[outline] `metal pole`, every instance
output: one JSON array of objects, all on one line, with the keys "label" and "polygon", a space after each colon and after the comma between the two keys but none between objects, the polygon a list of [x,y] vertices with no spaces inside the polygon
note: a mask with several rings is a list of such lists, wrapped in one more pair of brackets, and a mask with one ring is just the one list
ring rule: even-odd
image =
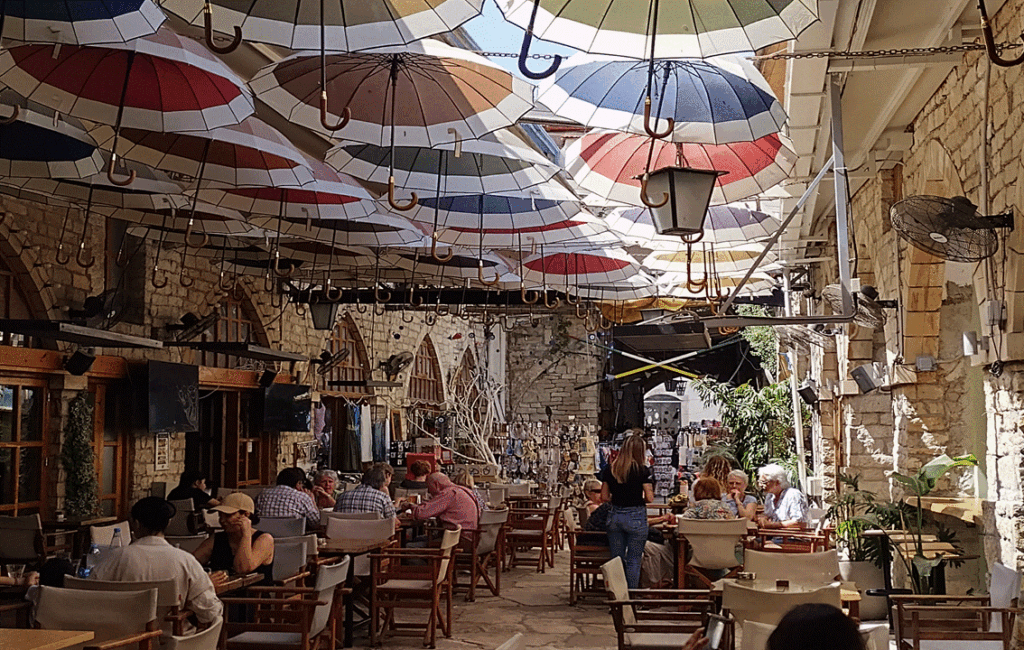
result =
[{"label": "metal pole", "polygon": [[848,229],[848,174],[843,146],[843,136],[840,80],[838,75],[834,74],[830,76],[830,104],[833,147],[835,201],[840,287],[844,314],[854,312],[853,296],[850,291],[850,263]]},{"label": "metal pole", "polygon": [[[798,358],[796,350],[791,349],[787,352],[790,368],[790,387],[794,425],[795,444],[797,459],[797,477],[798,485],[802,491],[806,492],[806,484],[807,470],[805,457],[801,401],[798,391],[797,379],[798,375]],[[788,318],[793,316],[792,300],[790,282],[790,271],[787,267],[784,271],[783,279],[784,283],[784,304],[785,314]]]}]

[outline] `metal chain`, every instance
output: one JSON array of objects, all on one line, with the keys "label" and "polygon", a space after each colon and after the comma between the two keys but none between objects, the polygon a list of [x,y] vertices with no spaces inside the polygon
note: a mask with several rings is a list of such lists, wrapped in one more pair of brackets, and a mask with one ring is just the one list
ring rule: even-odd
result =
[{"label": "metal chain", "polygon": [[[512,52],[496,52],[472,51],[476,54],[487,57],[495,57],[518,58],[521,54]],[[526,58],[535,59],[553,59],[559,55],[551,54],[531,54]]]}]

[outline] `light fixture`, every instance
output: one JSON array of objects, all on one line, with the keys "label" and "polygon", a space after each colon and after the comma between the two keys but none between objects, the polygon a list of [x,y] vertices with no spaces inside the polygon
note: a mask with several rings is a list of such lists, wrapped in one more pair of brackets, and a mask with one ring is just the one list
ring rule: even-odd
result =
[{"label": "light fixture", "polygon": [[879,384],[876,378],[876,370],[873,364],[865,364],[860,366],[853,368],[850,373],[856,383],[861,393],[868,393],[878,388]]},{"label": "light fixture", "polygon": [[963,333],[963,347],[964,355],[969,357],[981,354],[988,351],[988,337],[981,336],[980,340],[976,332],[971,331]]},{"label": "light fixture", "polygon": [[95,355],[83,350],[79,349],[64,361],[63,367],[70,375],[79,376],[83,375],[90,370],[96,358]]},{"label": "light fixture", "polygon": [[798,393],[804,402],[809,405],[812,405],[819,401],[819,397],[817,391],[817,384],[813,379],[807,378],[797,390]]},{"label": "light fixture", "polygon": [[319,330],[333,330],[339,307],[338,303],[326,301],[309,302],[308,307],[312,320],[314,329]]},{"label": "light fixture", "polygon": [[677,389],[677,384],[675,380],[668,380],[664,382],[664,388],[666,392],[675,392]]},{"label": "light fixture", "polygon": [[666,167],[654,171],[649,174],[642,190],[642,198],[650,208],[655,228],[659,234],[686,236],[702,232],[712,193],[717,177],[727,172],[679,167]]}]

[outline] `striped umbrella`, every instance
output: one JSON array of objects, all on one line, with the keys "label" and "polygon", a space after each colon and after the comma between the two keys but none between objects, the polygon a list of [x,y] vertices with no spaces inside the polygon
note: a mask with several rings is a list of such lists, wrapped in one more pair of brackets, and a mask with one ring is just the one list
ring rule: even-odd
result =
[{"label": "striped umbrella", "polygon": [[439,228],[434,234],[434,238],[438,245],[470,247],[477,246],[494,249],[523,250],[541,245],[553,250],[585,249],[606,246],[618,246],[623,243],[618,236],[609,230],[603,220],[582,211],[572,218],[562,221],[537,226],[501,228],[483,228],[466,226]]},{"label": "striped umbrella", "polygon": [[463,280],[473,280],[484,274],[489,279],[496,276],[501,282],[519,282],[519,278],[501,256],[487,250],[482,255],[477,251],[462,248],[453,250],[451,258],[439,261],[423,250],[397,250],[391,251],[395,266],[404,271],[407,279],[434,282],[448,280],[461,285]]},{"label": "striped umbrella", "polygon": [[28,101],[7,88],[0,92],[0,104],[14,110],[9,118],[0,118],[0,176],[12,177],[69,178],[80,178],[98,173],[103,167],[104,160],[94,140],[79,121],[73,118],[57,119],[53,111],[35,102]]},{"label": "striped umbrella", "polygon": [[[707,264],[713,264],[715,273],[726,276],[745,273],[761,253],[762,247],[754,245],[722,249],[716,247],[712,250],[697,243],[688,250],[672,251],[654,251],[644,259],[643,264],[647,269],[670,272],[690,273],[692,277],[700,275]],[[759,267],[759,271],[766,271],[778,267],[773,265],[778,259],[774,253],[769,253]]]},{"label": "striped umbrella", "polygon": [[76,45],[92,45],[125,42],[153,34],[167,18],[151,0],[5,0],[0,6],[0,34],[5,38],[25,42],[48,42]]},{"label": "striped umbrella", "polygon": [[[691,281],[689,284],[685,273],[668,273],[660,277],[658,281],[660,295],[699,300],[706,300],[708,296],[708,289],[704,286],[693,286]],[[739,292],[741,296],[759,296],[769,294],[778,287],[778,282],[767,274],[758,272],[753,274],[749,280],[743,285]],[[717,298],[727,292],[732,293],[742,278],[742,274],[720,275],[712,280],[712,297]],[[694,272],[699,276],[701,272]]]},{"label": "striped umbrella", "polygon": [[[251,96],[239,78],[207,49],[163,27],[152,35],[122,44],[114,43],[101,47],[61,46],[57,52],[52,45],[27,44],[0,51],[0,81],[21,95],[65,114],[114,127],[112,150],[116,149],[117,135],[123,127],[168,132],[204,131],[237,123],[255,112]],[[112,158],[108,173],[112,181],[116,158]]]},{"label": "striped umbrella", "polygon": [[157,208],[149,210],[141,210],[95,206],[95,211],[107,217],[154,228],[163,227],[184,232],[187,228],[190,220],[197,224],[200,231],[212,235],[263,236],[262,232],[253,227],[242,213],[199,202],[194,212],[190,209],[164,208]]},{"label": "striped umbrella", "polygon": [[[277,45],[295,50],[320,48],[322,24],[324,38],[329,49],[351,51],[405,44],[436,34],[452,30],[481,12],[483,0],[404,0],[400,3],[393,0],[211,0],[213,28],[223,33],[238,26],[242,39]],[[195,25],[203,25],[204,0],[157,0],[165,10]]]},{"label": "striped umbrella", "polygon": [[[496,194],[450,194],[422,197],[416,209],[405,214],[410,220],[436,228],[447,227],[478,227],[482,224],[489,228],[535,227],[567,220],[581,211],[580,203],[570,191],[557,183],[547,183],[534,187],[531,191]],[[531,192],[545,187],[543,192]]]},{"label": "striped umbrella", "polygon": [[529,284],[565,288],[586,285],[615,285],[641,273],[641,265],[624,250],[620,248],[600,248],[574,252],[540,253],[528,256],[521,262],[524,271],[523,280]]},{"label": "striped umbrella", "polygon": [[[778,220],[764,213],[746,209],[739,206],[724,205],[710,207],[705,221],[703,241],[714,244],[718,247],[767,239],[772,236],[779,226]],[[677,237],[657,234],[649,208],[624,208],[614,210],[605,217],[610,228],[628,242],[648,248],[659,250],[678,250],[686,245]]]},{"label": "striped umbrella", "polygon": [[[704,58],[721,54],[755,51],[773,44],[792,40],[817,20],[817,0],[650,0],[644,3],[633,0],[506,0],[498,3],[506,19],[541,39],[555,42],[587,52],[632,58]],[[529,35],[522,48],[524,56],[529,48]]]},{"label": "striped umbrella", "polygon": [[647,137],[613,132],[593,132],[571,143],[565,150],[567,169],[579,185],[584,189],[621,204],[643,206],[640,194],[641,182],[637,177],[664,167],[679,166],[728,172],[717,179],[711,199],[711,204],[723,204],[738,201],[763,192],[787,177],[794,167],[797,157],[788,138],[780,134],[767,135],[755,141],[719,145],[668,143]]},{"label": "striped umbrella", "polygon": [[397,186],[416,192],[429,192],[436,196],[443,194],[484,194],[523,191],[546,182],[559,171],[558,167],[510,131],[500,130],[478,139],[431,148],[395,146],[393,157],[391,149],[373,145],[343,142],[328,151],[326,161],[335,169],[365,181],[386,184],[392,172]]},{"label": "striped umbrella", "polygon": [[255,226],[278,232],[287,237],[308,239],[347,246],[369,246],[380,247],[403,246],[429,246],[429,240],[409,221],[397,215],[374,213],[358,220],[344,219],[311,219],[291,217],[251,216],[249,221]]},{"label": "striped umbrella", "polygon": [[740,57],[724,56],[709,60],[659,60],[654,63],[652,104],[645,110],[648,63],[579,53],[571,57],[555,76],[541,84],[538,100],[556,114],[593,128],[608,129],[644,135],[648,128],[662,130],[664,124],[672,124],[667,139],[676,142],[719,144],[754,140],[781,130],[787,118],[786,113],[763,77],[751,63]]}]

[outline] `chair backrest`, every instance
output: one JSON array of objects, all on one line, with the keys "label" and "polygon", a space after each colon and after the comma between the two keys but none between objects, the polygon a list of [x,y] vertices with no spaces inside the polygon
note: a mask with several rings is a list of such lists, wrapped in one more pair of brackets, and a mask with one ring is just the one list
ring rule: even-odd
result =
[{"label": "chair backrest", "polygon": [[275,548],[282,544],[295,543],[302,543],[304,546],[305,554],[307,558],[318,554],[317,534],[307,534],[307,535],[288,537],[279,537],[275,538]]},{"label": "chair backrest", "polygon": [[90,526],[90,533],[91,541],[101,547],[109,547],[112,543],[115,529],[120,529],[121,547],[129,545],[131,541],[131,533],[128,521],[124,521],[104,526]]},{"label": "chair backrest", "polygon": [[[991,573],[989,587],[989,606],[1000,608],[1009,608],[1013,606],[1013,599],[1019,596],[1021,588],[1021,574],[997,562],[991,566]],[[1002,621],[1000,616],[993,616],[990,625],[990,631],[997,632],[1001,631]]]},{"label": "chair backrest", "polygon": [[812,603],[822,603],[832,605],[837,608],[841,607],[840,586],[836,583],[812,589],[793,589],[789,591],[778,591],[767,588],[768,582],[765,589],[757,589],[728,580],[723,582],[723,608],[727,609],[740,624],[749,620],[776,626],[779,621],[789,610],[798,605]]},{"label": "chair backrest", "polygon": [[[601,569],[606,591],[611,601],[624,601],[629,600],[629,591],[628,584],[621,558],[617,556],[601,565]],[[627,625],[634,624],[636,620],[631,607],[623,606],[622,611],[623,623]]]},{"label": "chair backrest", "polygon": [[161,646],[161,650],[217,650],[220,638],[220,634],[223,624],[223,617],[218,617],[209,628],[188,636],[168,636]]},{"label": "chair backrest", "polygon": [[390,538],[395,532],[394,518],[370,520],[362,519],[346,519],[333,517],[328,520],[326,532],[328,538],[335,539],[370,540],[380,540]]},{"label": "chair backrest", "polygon": [[381,512],[350,513],[336,512],[331,510],[321,510],[321,526],[327,527],[329,520],[334,519],[361,520],[377,520],[381,518]]},{"label": "chair backrest", "polygon": [[567,530],[575,531],[580,529],[580,525],[576,508],[570,506],[563,509],[563,521]]},{"label": "chair backrest", "polygon": [[347,492],[353,490],[358,487],[361,483],[357,482],[353,483],[345,482],[340,485],[343,489],[343,492]]},{"label": "chair backrest", "polygon": [[501,510],[486,510],[482,511],[479,518],[478,527],[480,532],[476,550],[478,557],[491,553],[495,548],[502,526],[507,522],[510,511],[506,508]]},{"label": "chair backrest", "polygon": [[757,622],[758,621],[748,620],[743,625],[741,644],[740,650],[766,650],[768,639],[776,627],[776,625]]},{"label": "chair backrest", "polygon": [[528,497],[530,494],[530,485],[527,483],[514,483],[506,485],[507,491],[507,495],[510,497]]},{"label": "chair backrest", "polygon": [[281,581],[291,577],[300,572],[307,565],[306,545],[304,541],[289,543],[279,543],[275,538],[274,555],[271,572],[273,581]]},{"label": "chair backrest", "polygon": [[827,521],[827,516],[828,510],[823,508],[809,507],[807,511],[808,527],[812,530],[820,530]]},{"label": "chair backrest", "polygon": [[256,527],[261,531],[269,534],[274,537],[290,537],[301,536],[305,534],[305,527],[306,521],[304,517],[260,517],[259,523]]},{"label": "chair backrest", "polygon": [[190,525],[194,511],[194,504],[192,499],[185,499],[183,500],[174,500],[169,502],[176,507],[176,512],[165,530],[165,535],[178,536],[186,536],[195,534],[194,526]]},{"label": "chair backrest", "polygon": [[394,497],[397,499],[403,497],[407,497],[411,495],[418,495],[421,501],[429,500],[429,493],[426,488],[418,489],[399,488],[395,488]]},{"label": "chair backrest", "polygon": [[0,516],[0,561],[13,561],[28,562],[35,561],[40,558],[43,545],[41,520],[38,514],[19,516]]},{"label": "chair backrest", "polygon": [[702,520],[677,518],[677,534],[685,538],[693,552],[688,563],[696,567],[716,570],[732,568],[740,564],[736,559],[735,546],[747,533],[747,519]]},{"label": "chair backrest", "polygon": [[328,622],[333,605],[333,600],[337,587],[343,584],[348,575],[351,558],[346,555],[343,560],[334,564],[325,565],[318,568],[314,589],[318,600],[326,604],[318,605],[314,611],[311,625],[310,636],[314,636],[322,631]]},{"label": "chair backrest", "polygon": [[83,630],[95,632],[94,640],[72,647],[80,648],[86,645],[99,645],[106,641],[143,632],[152,624],[154,630],[157,617],[158,590],[154,588],[142,591],[90,591],[41,586],[36,595],[36,621],[40,628],[55,630]]},{"label": "chair backrest", "polygon": [[507,501],[507,488],[503,486],[491,485],[486,489],[486,497],[487,505],[494,507],[498,506]]},{"label": "chair backrest", "polygon": [[208,535],[204,534],[195,535],[173,536],[169,535],[165,536],[166,541],[173,546],[189,553],[194,553],[197,548],[207,539]]},{"label": "chair backrest", "polygon": [[439,579],[443,580],[448,575],[449,569],[453,555],[461,537],[462,526],[458,526],[454,529],[445,529],[440,544],[440,548],[443,553],[443,560],[439,563],[438,574]]},{"label": "chair backrest", "polygon": [[755,573],[757,580],[771,582],[781,579],[789,580],[791,584],[818,585],[830,583],[838,579],[840,572],[837,550],[833,549],[824,552],[787,554],[769,553],[749,549],[745,552],[744,571]]},{"label": "chair backrest", "polygon": [[112,592],[135,592],[156,589],[158,593],[157,600],[157,607],[177,607],[183,605],[185,595],[178,592],[175,579],[144,581],[116,581],[88,579],[67,575],[64,579],[64,589]]}]

